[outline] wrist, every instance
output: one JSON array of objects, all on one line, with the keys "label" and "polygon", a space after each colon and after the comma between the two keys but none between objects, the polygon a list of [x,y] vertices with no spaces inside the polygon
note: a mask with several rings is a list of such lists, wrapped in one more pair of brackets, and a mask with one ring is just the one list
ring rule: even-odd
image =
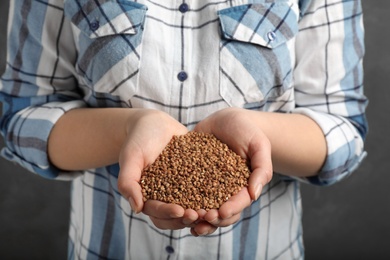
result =
[{"label": "wrist", "polygon": [[81,108],[72,110],[63,115],[58,121],[50,134],[48,142],[48,150],[50,161],[57,167],[61,169],[70,171],[75,170],[82,170],[100,167],[112,164],[118,162],[118,157],[121,146],[126,137],[125,127],[127,119],[132,112],[131,109],[121,108]]}]

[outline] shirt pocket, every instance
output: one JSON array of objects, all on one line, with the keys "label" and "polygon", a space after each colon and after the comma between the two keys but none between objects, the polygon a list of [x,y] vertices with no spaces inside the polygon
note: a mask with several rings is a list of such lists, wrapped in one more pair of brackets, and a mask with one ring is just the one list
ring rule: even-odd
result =
[{"label": "shirt pocket", "polygon": [[85,0],[75,1],[65,1],[65,14],[71,21],[76,37],[76,46],[78,50],[78,57],[76,67],[78,73],[80,77],[81,85],[85,92],[87,101],[91,103],[101,100],[105,101],[109,100],[121,106],[123,102],[127,103],[130,98],[137,91],[138,83],[138,75],[141,59],[142,38],[147,7],[141,4],[131,1],[112,1],[108,0],[104,1],[89,1]]},{"label": "shirt pocket", "polygon": [[241,107],[251,103],[263,103],[282,95],[287,89],[292,87],[293,77],[292,72],[295,61],[295,36],[298,31],[299,8],[296,3],[283,2],[250,4],[231,7],[218,12],[222,36],[220,44],[220,94],[229,105]]}]

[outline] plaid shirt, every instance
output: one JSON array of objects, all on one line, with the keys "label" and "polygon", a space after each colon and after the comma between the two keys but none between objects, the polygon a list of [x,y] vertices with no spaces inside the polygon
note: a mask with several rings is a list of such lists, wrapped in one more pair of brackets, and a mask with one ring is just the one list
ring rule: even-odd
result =
[{"label": "plaid shirt", "polygon": [[[363,93],[362,58],[364,54],[364,34],[360,1],[346,0],[197,0],[164,1],[146,0],[135,1],[119,0],[15,0],[10,2],[7,68],[1,79],[0,99],[3,104],[1,128],[6,144],[1,155],[44,177],[72,181],[72,202],[69,247],[69,259],[301,259],[304,255],[301,225],[301,199],[299,189],[300,182],[322,185],[332,184],[348,176],[359,164],[364,157],[363,143],[367,130],[365,116],[366,98]],[[50,164],[47,155],[47,139],[54,124],[67,110],[84,107],[139,107],[159,109],[170,114],[190,129],[210,113],[231,106],[263,111],[304,114],[315,120],[322,129],[327,140],[328,154],[325,164],[318,176],[306,179],[292,179],[275,173],[272,181],[263,189],[262,196],[242,213],[241,219],[234,225],[219,229],[210,236],[194,238],[187,229],[174,231],[157,229],[146,215],[133,213],[126,200],[121,197],[117,189],[118,164],[82,172],[62,172]]]}]

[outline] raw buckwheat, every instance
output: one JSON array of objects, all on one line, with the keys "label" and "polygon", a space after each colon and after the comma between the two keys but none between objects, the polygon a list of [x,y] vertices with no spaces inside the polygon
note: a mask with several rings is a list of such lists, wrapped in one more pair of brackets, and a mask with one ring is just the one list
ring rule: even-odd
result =
[{"label": "raw buckwheat", "polygon": [[144,201],[150,199],[177,204],[185,208],[190,208],[195,210],[202,209],[217,209],[232,196],[238,193],[243,187],[248,185],[248,179],[250,174],[250,170],[244,159],[228,148],[228,146],[220,141],[213,134],[201,133],[192,131],[184,135],[178,136],[174,136],[153,164],[149,165],[143,170],[140,182],[144,199]]}]

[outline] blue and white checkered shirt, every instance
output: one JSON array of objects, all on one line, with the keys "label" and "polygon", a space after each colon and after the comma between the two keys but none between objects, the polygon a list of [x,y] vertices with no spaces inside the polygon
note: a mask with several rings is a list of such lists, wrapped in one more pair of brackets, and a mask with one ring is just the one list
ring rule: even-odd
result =
[{"label": "blue and white checkered shirt", "polygon": [[[6,144],[1,155],[44,177],[73,180],[69,248],[69,259],[302,259],[304,255],[301,225],[301,198],[299,190],[300,181],[320,185],[332,184],[348,176],[359,164],[364,156],[363,141],[367,131],[365,112],[367,101],[363,93],[362,58],[364,54],[364,35],[361,5],[359,0],[175,0],[164,1],[148,0],[12,0],[10,4],[7,67],[0,84],[0,99],[3,104],[1,128]],[[327,140],[328,156],[319,176],[307,179],[290,179],[275,173],[272,181],[265,187],[259,200],[244,211],[239,222],[231,226],[218,229],[214,234],[203,237],[192,237],[187,229],[174,231],[157,229],[146,215],[133,213],[127,201],[120,196],[117,187],[118,165],[78,172],[62,172],[49,163],[47,152],[47,140],[53,125],[68,110],[87,106],[92,107],[138,107],[159,109],[170,114],[190,129],[198,122],[213,112],[231,106],[263,111],[304,114],[315,120],[322,129]]]}]

